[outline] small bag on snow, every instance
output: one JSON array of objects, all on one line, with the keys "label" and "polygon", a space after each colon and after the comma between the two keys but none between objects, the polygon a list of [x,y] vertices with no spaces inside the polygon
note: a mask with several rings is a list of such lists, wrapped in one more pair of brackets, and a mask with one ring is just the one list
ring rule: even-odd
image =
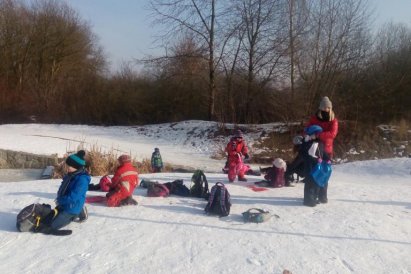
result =
[{"label": "small bag on snow", "polygon": [[271,217],[269,212],[261,209],[256,208],[252,208],[242,213],[243,218],[244,222],[262,223],[270,219]]},{"label": "small bag on snow", "polygon": [[211,189],[207,205],[205,208],[205,212],[208,214],[213,214],[218,215],[221,217],[228,216],[230,212],[231,204],[231,202],[230,195],[224,184],[220,182],[217,182]]},{"label": "small bag on snow", "polygon": [[18,231],[23,232],[35,232],[39,227],[46,217],[51,215],[49,213],[54,212],[53,216],[56,216],[56,211],[51,209],[51,206],[48,204],[43,204],[35,203],[37,204],[32,204],[22,209],[17,216],[16,225]]}]

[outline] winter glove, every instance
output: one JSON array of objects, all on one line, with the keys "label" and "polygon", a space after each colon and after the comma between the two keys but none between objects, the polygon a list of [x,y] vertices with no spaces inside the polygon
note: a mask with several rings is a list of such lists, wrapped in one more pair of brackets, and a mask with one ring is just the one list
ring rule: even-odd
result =
[{"label": "winter glove", "polygon": [[101,189],[101,188],[99,184],[89,184],[88,189],[90,191],[102,190]]},{"label": "winter glove", "polygon": [[249,155],[250,154],[245,154],[244,157],[245,155],[244,160],[244,162],[247,163],[249,163],[251,159]]},{"label": "winter glove", "polygon": [[115,192],[116,191],[111,191],[106,194],[106,198],[108,198],[114,194]]}]

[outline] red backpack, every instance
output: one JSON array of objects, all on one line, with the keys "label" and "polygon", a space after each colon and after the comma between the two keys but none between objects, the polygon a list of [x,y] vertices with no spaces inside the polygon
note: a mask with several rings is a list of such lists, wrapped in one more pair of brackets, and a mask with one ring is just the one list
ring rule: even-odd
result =
[{"label": "red backpack", "polygon": [[99,182],[100,187],[101,191],[105,192],[109,192],[110,191],[110,187],[112,184],[111,178],[107,175],[106,175],[102,177]]},{"label": "red backpack", "polygon": [[153,182],[149,184],[148,183],[147,192],[147,196],[150,197],[165,197],[169,196],[170,192],[168,188],[163,184],[157,183],[158,182]]}]

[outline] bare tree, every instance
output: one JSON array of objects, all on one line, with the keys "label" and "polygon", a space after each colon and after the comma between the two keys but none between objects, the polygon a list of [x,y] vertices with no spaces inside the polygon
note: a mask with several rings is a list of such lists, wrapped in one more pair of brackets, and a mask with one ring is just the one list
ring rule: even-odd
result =
[{"label": "bare tree", "polygon": [[246,76],[246,92],[243,99],[245,101],[243,121],[252,122],[256,119],[252,118],[256,112],[254,109],[258,107],[258,102],[264,99],[258,97],[258,91],[263,90],[265,85],[273,81],[273,77],[278,71],[281,58],[286,55],[285,41],[287,32],[285,30],[285,6],[283,2],[278,0],[252,0],[244,1],[234,0],[234,16],[242,19],[242,23],[241,27],[245,33],[241,41],[241,55],[239,67],[244,68]]},{"label": "bare tree", "polygon": [[305,111],[307,114],[312,111],[312,104],[317,101],[320,96],[326,94],[332,97],[335,91],[342,72],[349,70],[350,68],[363,60],[368,44],[364,42],[368,33],[368,27],[369,14],[367,1],[357,0],[320,0],[311,2],[309,28],[300,41],[304,43],[299,52],[298,66],[301,78],[307,91],[305,98],[307,102]]},{"label": "bare tree", "polygon": [[215,0],[204,1],[200,0],[151,0],[151,7],[158,19],[155,22],[166,26],[165,32],[162,36],[162,39],[167,41],[175,39],[180,34],[190,33],[196,38],[197,44],[202,45],[207,51],[207,55],[206,59],[208,63],[208,87],[209,91],[208,100],[208,105],[209,119],[215,119],[215,113],[216,79],[216,69],[218,61],[216,55],[217,46],[215,42],[218,24],[218,18],[224,2],[219,2]]}]

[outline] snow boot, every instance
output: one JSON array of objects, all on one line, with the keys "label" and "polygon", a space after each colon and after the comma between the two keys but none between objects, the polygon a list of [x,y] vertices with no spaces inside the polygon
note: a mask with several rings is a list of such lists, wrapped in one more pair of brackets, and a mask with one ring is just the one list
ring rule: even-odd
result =
[{"label": "snow boot", "polygon": [[120,202],[120,206],[134,205],[138,205],[138,202],[135,200],[130,196],[124,199]]},{"label": "snow boot", "polygon": [[247,179],[243,177],[242,178],[238,178],[238,181],[247,182]]},{"label": "snow boot", "polygon": [[85,222],[88,218],[88,211],[86,207],[87,206],[84,206],[80,213],[78,217],[76,217],[73,221],[80,223]]}]

